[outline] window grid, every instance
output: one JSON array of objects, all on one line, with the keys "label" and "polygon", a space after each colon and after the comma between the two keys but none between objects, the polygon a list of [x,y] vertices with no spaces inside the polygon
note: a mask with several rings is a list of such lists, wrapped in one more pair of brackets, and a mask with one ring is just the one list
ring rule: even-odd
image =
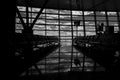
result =
[{"label": "window grid", "polygon": [[[43,32],[41,33],[45,33],[42,35],[49,36],[47,33],[49,31],[51,32],[56,31],[57,35],[60,39],[59,38],[60,45],[62,40],[67,40],[65,41],[71,42],[71,41],[68,40],[72,40],[73,40],[74,37],[77,36],[78,32],[80,32],[84,35],[82,36],[87,36],[87,33],[90,32],[94,32],[95,35],[96,32],[95,31],[96,25],[97,27],[97,23],[101,22],[105,22],[107,26],[111,24],[108,23],[112,22],[116,22],[116,24],[119,25],[115,27],[119,27],[120,25],[120,20],[119,16],[120,16],[119,14],[120,12],[117,12],[117,16],[115,15],[116,16],[111,15],[113,16],[108,16],[108,12],[106,11],[104,15],[98,15],[96,12],[98,11],[94,11],[92,15],[85,15],[84,11],[80,11],[83,13],[79,15],[75,15],[71,12],[73,11],[71,7],[70,13],[68,14],[61,14],[62,10],[60,10],[58,9],[56,13],[47,13],[46,10],[48,9],[45,9],[44,13],[41,14],[44,14],[44,17],[41,18],[41,16],[38,20],[38,21],[40,20],[44,20],[44,23],[43,24],[39,23],[34,24],[37,25],[40,27],[42,24],[44,28],[45,27],[43,30],[33,29],[33,30],[41,32],[42,30]],[[72,47],[70,52],[62,52],[61,50],[61,46],[59,46],[59,50],[57,52],[56,50],[57,57],[51,57],[52,59],[57,58],[58,60],[57,64],[58,64],[57,72],[62,72],[61,68],[60,68],[62,64],[62,63],[66,64],[64,63],[69,63],[70,65],[70,70],[72,70],[72,68],[76,68],[73,65],[73,57],[75,57],[77,53],[79,53],[78,51],[74,52],[73,47]],[[80,30],[76,29],[74,29],[75,25],[73,24],[74,18],[75,17],[82,17],[81,20],[82,21],[81,24],[77,27],[84,27]],[[47,57],[46,56],[43,64],[39,63],[36,64],[42,66],[43,65],[46,67],[42,68],[43,72],[45,71],[45,73],[49,73],[48,66],[48,65],[52,65],[55,63],[51,64],[53,63],[47,63],[47,59],[50,59]],[[68,62],[62,62],[61,60],[67,57],[62,57],[61,53],[67,54],[65,53],[71,53],[69,57],[66,58],[70,59],[70,63],[68,60]],[[31,7],[31,13],[29,10],[30,15],[29,19],[30,19],[29,23],[30,25],[35,17],[33,15],[34,13],[36,14],[37,12],[33,12]],[[78,58],[82,59],[83,66],[81,68],[84,72],[84,69],[86,69],[85,63],[87,59],[86,60],[86,56],[82,55],[84,56]],[[57,19],[51,19],[47,18],[47,14],[54,15],[58,16]],[[61,33],[63,31],[72,31],[68,37],[68,35],[66,36],[67,35],[62,36]],[[61,30],[62,25],[63,26],[69,26],[70,28],[70,30]],[[57,23],[59,24],[48,24],[47,20],[48,22],[49,20],[53,21],[57,20]],[[53,26],[53,25],[59,29],[55,30],[50,30],[46,28],[50,27]],[[32,67],[27,73],[30,73],[32,75],[34,70]],[[20,20],[19,22],[17,15],[16,17],[16,24],[21,24]],[[99,67],[101,67],[100,65],[98,66],[96,62],[95,63],[94,65],[95,67],[94,71],[95,70]],[[70,23],[69,25],[62,24],[60,23],[65,21]],[[26,16],[24,16],[26,15],[22,16],[25,22],[25,23],[29,21],[26,20]],[[64,19],[60,17],[63,16],[64,18],[64,15],[68,17],[70,18],[68,19]],[[93,30],[89,30],[89,28],[87,31],[87,27],[90,27],[95,28]],[[91,25],[86,23],[87,22],[93,22],[95,23]],[[64,38],[70,37],[71,39],[61,39],[62,37],[66,37]],[[21,30],[23,28],[17,28],[16,26],[16,33],[17,31],[17,30]],[[112,19],[110,20],[109,18],[113,17],[117,18],[113,20]],[[103,20],[99,19],[99,17],[103,17],[104,18]],[[88,17],[88,18],[92,17],[92,20],[85,18]],[[20,11],[21,13],[25,13],[25,11]],[[90,61],[88,59],[88,62],[93,62],[92,60]],[[89,66],[87,67],[93,68],[93,66]],[[73,34],[76,32],[76,35]],[[73,45],[73,41],[72,41],[72,45]],[[23,25],[19,26],[22,27],[22,26]]]}]

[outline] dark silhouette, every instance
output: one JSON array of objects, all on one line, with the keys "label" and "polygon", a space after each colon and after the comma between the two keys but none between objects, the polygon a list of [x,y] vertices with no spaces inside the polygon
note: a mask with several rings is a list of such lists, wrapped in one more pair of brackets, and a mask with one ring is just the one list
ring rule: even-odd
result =
[{"label": "dark silhouette", "polygon": [[74,63],[76,66],[77,67],[81,67],[81,63],[79,59],[75,58],[77,59],[74,59]]},{"label": "dark silhouette", "polygon": [[100,23],[102,24],[98,24],[97,29],[97,34],[102,34],[103,32],[104,23]]}]

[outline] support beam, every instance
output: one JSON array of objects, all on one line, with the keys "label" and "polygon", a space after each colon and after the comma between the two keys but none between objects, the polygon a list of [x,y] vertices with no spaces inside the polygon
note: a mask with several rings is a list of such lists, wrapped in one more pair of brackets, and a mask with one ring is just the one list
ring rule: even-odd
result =
[{"label": "support beam", "polygon": [[[61,34],[60,27],[60,3],[59,5],[60,0],[58,0],[57,4],[58,6],[57,5],[58,9],[58,15],[59,13],[58,18],[58,32],[59,36],[58,34],[59,38],[59,43],[61,44],[61,40],[60,36],[61,38],[60,32]],[[61,45],[60,46],[59,44],[58,56],[59,54],[58,61],[59,61],[58,66],[58,72],[60,72],[60,62],[61,56],[60,58],[61,47],[60,49]]]},{"label": "support beam", "polygon": [[[84,36],[85,37],[86,37],[86,33],[85,24],[85,20],[84,7],[84,2],[85,1],[81,0],[82,6],[81,6],[83,10],[82,12],[83,24],[83,28],[84,34],[83,32]],[[82,72],[84,72],[85,68],[85,55],[83,55],[83,65]],[[85,43],[84,46],[86,47]]]},{"label": "support beam", "polygon": [[117,16],[118,22],[119,32],[120,34],[120,12],[117,12]]},{"label": "support beam", "polygon": [[31,27],[30,29],[29,22],[29,4],[27,0],[25,0],[25,3],[26,7],[25,5],[26,9],[26,26],[23,31],[23,34],[28,34],[26,35],[30,34],[33,34],[33,31]]},{"label": "support beam", "polygon": [[113,1],[115,9],[116,9],[117,14],[117,18],[119,30],[119,34],[120,32],[120,13],[119,8],[116,1]]},{"label": "support beam", "polygon": [[26,4],[26,27],[29,27],[29,9],[27,1],[25,0]]},{"label": "support beam", "polygon": [[[95,31],[97,35],[97,25],[98,27],[97,22],[97,18],[96,11],[94,11],[94,15],[95,27]],[[94,9],[96,9],[95,4],[95,0],[92,0],[92,4],[94,7]]]},{"label": "support beam", "polygon": [[41,14],[43,10],[48,2],[48,0],[46,0],[41,9],[38,13],[38,14],[31,25],[30,28],[33,28],[34,25]]},{"label": "support beam", "polygon": [[24,29],[26,28],[26,24],[25,24],[23,19],[20,13],[18,8],[17,7],[16,5],[16,11],[20,20],[22,24]]},{"label": "support beam", "polygon": [[[94,11],[94,15],[95,27],[95,32],[97,36],[97,18],[96,11]],[[96,67],[97,63],[98,62],[94,61],[93,71],[95,72],[96,71]],[[95,0],[92,0],[92,3],[94,7],[95,5]],[[94,8],[96,8],[95,6]]]},{"label": "support beam", "polygon": [[[71,26],[71,30],[72,40],[72,44],[73,46],[73,21],[72,8],[72,0],[69,0],[70,4],[69,3],[70,9],[70,16]],[[70,67],[70,71],[72,71],[72,67],[73,57],[73,48],[72,46],[71,52],[71,62]]]},{"label": "support beam", "polygon": [[38,68],[37,64],[34,64],[35,67],[39,74],[40,76],[42,74],[40,69]]}]

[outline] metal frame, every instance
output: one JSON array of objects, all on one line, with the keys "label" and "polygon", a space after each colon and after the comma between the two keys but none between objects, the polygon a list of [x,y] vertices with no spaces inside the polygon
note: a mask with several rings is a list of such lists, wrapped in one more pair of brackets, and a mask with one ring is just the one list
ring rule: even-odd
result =
[{"label": "metal frame", "polygon": [[[42,19],[38,17],[42,14],[44,14],[45,16],[44,20],[45,18],[45,24],[37,24],[40,25],[45,25],[45,36],[47,36],[47,31],[55,31],[53,30],[47,30],[48,25],[55,25],[53,24],[47,24],[47,20],[53,20],[51,19],[47,19],[47,16],[46,15],[49,14],[58,15],[58,19],[56,20],[58,20],[58,24],[57,27],[58,25],[58,30],[54,30],[57,31],[58,31],[58,36],[61,37],[71,37],[73,41],[74,37],[74,31],[77,31],[75,30],[73,30],[74,25],[73,24],[73,20],[74,22],[73,17],[74,16],[76,16],[72,14],[72,10],[73,12],[72,8],[71,4],[72,6],[72,2],[70,5],[71,11],[70,9],[70,14],[60,14],[60,9],[58,9],[58,13],[57,14],[51,13],[46,13],[46,9],[45,8],[45,13],[42,13],[42,12],[44,8],[40,10],[37,16],[34,20],[34,21],[31,26],[31,27],[35,27],[33,26],[36,25],[36,21],[39,19]],[[63,25],[60,24],[61,21],[65,19],[63,19],[61,20],[60,16],[63,15],[70,15],[70,20],[66,20],[66,21],[70,21],[71,25],[68,26],[70,26],[72,31],[71,32],[71,36],[62,36],[60,35],[62,30],[60,28],[61,26],[67,26],[63,24]],[[82,16],[83,23],[82,27],[83,25],[83,29],[82,32],[83,30],[84,36],[86,36],[86,32],[89,31],[85,29],[87,25],[85,23],[86,19],[85,21],[85,13],[83,12],[85,12],[83,9],[82,13],[81,17]],[[58,57],[58,63],[59,61],[58,66],[58,72],[62,72],[60,71],[60,67],[61,61],[60,63],[61,58],[60,53],[61,55],[61,49],[60,47],[62,46],[59,46]],[[70,59],[71,59],[70,66],[71,72],[73,67],[72,65],[73,61],[74,53],[77,53],[73,51],[73,47],[72,47]],[[94,21],[95,23],[95,27],[96,29],[98,19],[96,18],[100,16],[101,15],[97,15],[95,11],[94,12],[94,17],[93,15],[94,19],[95,20],[86,20],[89,21]],[[21,22],[22,22],[23,27],[26,27],[26,25],[23,20],[23,18],[20,13],[18,9],[18,7],[16,12],[18,13],[18,17],[19,17]],[[28,8],[30,7],[27,7],[26,12],[27,14],[26,15],[27,25],[31,24],[27,21],[29,20],[28,17],[29,19],[28,12],[29,14]],[[83,65],[82,70],[84,73],[85,66],[84,66],[86,59],[85,59],[86,57],[84,56],[80,58],[83,58]],[[104,15],[106,19],[107,25],[110,25],[108,24],[109,22],[107,12],[108,11],[105,11],[105,15]],[[120,17],[119,12],[117,12],[118,23],[120,27],[120,20],[119,15]],[[45,73],[47,73],[47,66],[46,68],[47,63],[46,61],[47,57],[45,57]],[[97,66],[95,61],[94,67],[94,71],[96,70],[96,66]],[[61,41],[59,38],[59,42],[61,45]],[[31,12],[31,14],[34,13],[38,13],[36,12]],[[31,17],[31,21],[33,19],[32,15]],[[80,30],[76,30],[78,31],[82,31]],[[72,40],[72,44],[73,46],[73,42]],[[83,4],[83,2],[80,3]],[[84,5],[81,6],[84,7]],[[68,52],[63,52],[66,53]],[[40,31],[42,31],[41,29]],[[64,29],[63,31],[65,31]],[[71,3],[71,0],[70,1]],[[58,3],[59,5],[59,2]],[[93,4],[94,6],[94,3]]]}]

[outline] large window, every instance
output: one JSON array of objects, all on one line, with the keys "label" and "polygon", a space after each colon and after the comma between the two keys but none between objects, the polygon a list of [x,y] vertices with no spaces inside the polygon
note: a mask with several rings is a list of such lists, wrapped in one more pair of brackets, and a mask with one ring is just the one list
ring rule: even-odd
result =
[{"label": "large window", "polygon": [[[72,45],[73,45],[72,41],[75,36],[85,36],[96,35],[96,26],[99,24],[104,23],[105,26],[111,25],[115,27],[115,32],[117,32],[119,31],[118,27],[120,24],[119,22],[120,18],[117,17],[120,16],[120,12],[107,12],[107,13],[103,11],[80,11],[62,10],[48,9],[44,9],[42,13],[36,23],[33,28],[33,31],[34,35],[54,36],[58,36],[60,39],[59,41],[61,46],[55,51],[49,55],[47,56],[42,60],[37,63],[36,63],[38,67],[41,71],[43,73],[49,73],[62,72],[66,72],[72,70],[76,70],[76,68],[74,64],[73,63],[73,59],[77,57],[78,58],[79,58],[81,62],[81,66],[78,70],[78,71],[82,71],[84,68],[84,71],[104,71],[104,68],[100,65],[96,63],[91,59],[87,57],[80,52],[75,49]],[[36,8],[29,8],[29,25],[31,25],[36,16],[40,9]],[[21,23],[17,15],[16,16],[16,28],[15,32],[18,33],[22,33],[23,28]],[[26,74],[28,73],[31,75],[39,74],[38,73],[34,66],[33,66],[29,68],[29,69],[26,73]],[[20,7],[19,5],[19,9],[24,21],[26,22],[26,16],[25,7]],[[80,24],[76,26],[75,24],[74,26],[74,21],[77,21],[75,20],[80,21]],[[94,66],[95,66],[97,67],[95,68]],[[97,64],[95,65],[93,64]]]}]

